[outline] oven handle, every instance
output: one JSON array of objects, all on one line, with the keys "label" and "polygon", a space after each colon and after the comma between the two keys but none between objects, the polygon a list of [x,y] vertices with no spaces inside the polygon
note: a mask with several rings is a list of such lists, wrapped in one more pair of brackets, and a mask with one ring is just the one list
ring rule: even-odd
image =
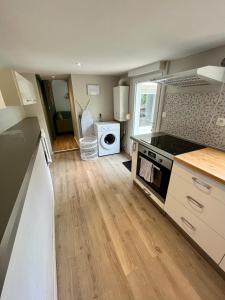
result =
[{"label": "oven handle", "polygon": [[152,163],[153,168],[154,168],[160,171],[160,168],[154,165],[154,163]]},{"label": "oven handle", "polygon": [[[152,163],[152,167],[158,170],[159,172],[161,169],[159,167],[154,164],[153,160],[149,159],[147,160]],[[143,158],[145,159],[147,158],[143,157],[140,153],[138,156],[139,158]]]}]

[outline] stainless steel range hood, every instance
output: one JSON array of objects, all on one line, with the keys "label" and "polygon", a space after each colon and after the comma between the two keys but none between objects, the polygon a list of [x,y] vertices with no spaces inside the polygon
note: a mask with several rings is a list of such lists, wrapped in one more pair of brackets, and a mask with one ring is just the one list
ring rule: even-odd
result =
[{"label": "stainless steel range hood", "polygon": [[212,66],[207,66],[199,68],[190,70],[169,75],[167,75],[163,78],[154,80],[154,82],[163,84],[167,85],[171,85],[179,87],[205,86],[206,85],[217,84],[225,81],[225,69],[224,67]]}]

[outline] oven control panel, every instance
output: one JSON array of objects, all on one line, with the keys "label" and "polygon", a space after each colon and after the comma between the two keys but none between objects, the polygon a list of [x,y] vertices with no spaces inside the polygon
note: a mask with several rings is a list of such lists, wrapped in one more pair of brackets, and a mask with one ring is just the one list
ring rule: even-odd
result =
[{"label": "oven control panel", "polygon": [[139,144],[139,146],[138,151],[148,157],[154,161],[158,162],[160,164],[168,169],[172,169],[172,167],[173,161],[170,159],[166,157],[165,157],[158,153],[144,146]]}]

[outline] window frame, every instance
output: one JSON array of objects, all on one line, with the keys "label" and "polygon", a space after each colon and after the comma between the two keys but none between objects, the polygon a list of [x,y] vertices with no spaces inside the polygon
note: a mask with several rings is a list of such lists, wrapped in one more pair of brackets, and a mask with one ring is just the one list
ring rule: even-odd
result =
[{"label": "window frame", "polygon": [[[139,83],[152,81],[152,77],[150,76],[143,76],[141,77],[135,78],[133,83],[134,93],[133,95],[134,99],[133,104],[134,102],[133,111],[133,120],[132,133],[135,135],[137,135],[137,121],[139,124],[139,115],[140,111],[137,106],[137,87]],[[159,129],[160,123],[159,111],[160,105],[161,92],[162,88],[160,84],[157,84],[157,89],[155,102],[154,113],[152,129],[149,133],[148,131],[149,134],[155,132]]]}]

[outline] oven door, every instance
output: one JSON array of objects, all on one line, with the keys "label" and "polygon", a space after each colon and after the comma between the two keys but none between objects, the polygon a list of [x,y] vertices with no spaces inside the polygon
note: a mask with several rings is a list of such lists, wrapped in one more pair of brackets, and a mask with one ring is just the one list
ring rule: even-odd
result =
[{"label": "oven door", "polygon": [[[138,152],[137,168],[136,175],[139,180],[157,196],[159,200],[165,203],[166,196],[169,182],[170,178],[171,170],[167,168],[140,152]],[[144,164],[145,169],[143,173],[143,159],[145,164],[145,166]],[[148,164],[147,162],[146,164],[146,160],[150,163]],[[150,168],[149,170],[146,168]]]}]

